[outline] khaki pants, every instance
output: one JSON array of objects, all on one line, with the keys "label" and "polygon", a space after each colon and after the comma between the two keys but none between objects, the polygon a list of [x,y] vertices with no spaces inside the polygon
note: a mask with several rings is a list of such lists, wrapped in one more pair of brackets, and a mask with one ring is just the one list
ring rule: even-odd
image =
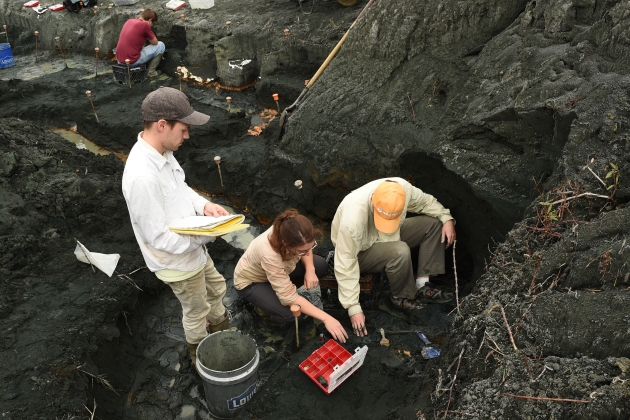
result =
[{"label": "khaki pants", "polygon": [[372,247],[358,254],[358,261],[361,272],[380,272],[385,270],[390,284],[390,290],[393,296],[412,299],[415,297],[416,291],[410,248],[419,247],[417,277],[441,274],[445,273],[445,245],[441,243],[442,224],[438,219],[427,216],[418,216],[405,219],[401,227],[400,237],[401,241],[375,243]]},{"label": "khaki pants", "polygon": [[206,320],[213,324],[221,322],[225,317],[225,309],[222,300],[226,292],[226,282],[223,276],[217,271],[211,258],[209,256],[206,265],[201,271],[192,277],[185,280],[174,282],[167,282],[182,305],[183,313],[182,320],[187,343],[198,344],[207,336],[206,325]]}]

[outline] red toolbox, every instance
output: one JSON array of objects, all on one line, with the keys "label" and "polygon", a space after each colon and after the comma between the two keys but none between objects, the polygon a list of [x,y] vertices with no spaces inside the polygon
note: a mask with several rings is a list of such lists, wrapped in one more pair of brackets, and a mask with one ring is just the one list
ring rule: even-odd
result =
[{"label": "red toolbox", "polygon": [[334,340],[331,339],[321,347],[315,351],[303,362],[298,367],[325,392],[329,394],[335,389],[363,364],[368,348],[365,346],[355,349],[355,354],[353,355]]}]

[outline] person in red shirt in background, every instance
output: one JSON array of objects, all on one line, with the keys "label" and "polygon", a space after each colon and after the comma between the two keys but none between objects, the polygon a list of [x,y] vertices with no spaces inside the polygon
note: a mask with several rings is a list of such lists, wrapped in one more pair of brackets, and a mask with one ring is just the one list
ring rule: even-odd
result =
[{"label": "person in red shirt in background", "polygon": [[[151,28],[158,20],[157,13],[151,9],[145,9],[141,14],[139,18],[129,19],[124,25],[121,31],[115,53],[119,64],[126,64],[125,60],[130,59],[130,66],[138,66],[149,62],[148,68],[148,74],[151,78],[157,76],[157,67],[160,62],[165,49],[164,43],[158,40]],[[145,40],[149,40],[149,45],[145,46]]]}]

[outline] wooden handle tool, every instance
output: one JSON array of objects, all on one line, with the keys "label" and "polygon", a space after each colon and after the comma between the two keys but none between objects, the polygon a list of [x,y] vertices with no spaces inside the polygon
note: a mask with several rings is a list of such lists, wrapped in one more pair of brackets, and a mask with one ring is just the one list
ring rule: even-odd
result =
[{"label": "wooden handle tool", "polygon": [[301,306],[297,304],[292,304],[294,305],[291,305],[290,309],[293,314],[295,318],[296,336],[296,344],[299,349],[299,339],[298,322],[298,318],[301,314]]},{"label": "wooden handle tool", "polygon": [[385,337],[385,333],[383,328],[380,328],[380,331],[382,338],[379,345],[389,347],[390,343],[390,341]]}]

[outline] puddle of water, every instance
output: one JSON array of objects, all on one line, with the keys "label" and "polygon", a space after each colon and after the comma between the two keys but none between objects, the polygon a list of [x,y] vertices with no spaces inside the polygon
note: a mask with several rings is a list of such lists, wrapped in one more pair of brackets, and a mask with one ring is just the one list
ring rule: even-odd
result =
[{"label": "puddle of water", "polygon": [[85,75],[80,79],[87,79],[94,78],[98,71],[98,76],[112,73],[111,63],[105,59],[99,60],[97,71],[96,67],[96,63],[94,58],[75,54],[71,56],[67,55],[65,59],[62,58],[57,50],[53,51],[40,51],[37,63],[32,55],[24,56],[15,56],[15,66],[9,69],[5,69],[0,76],[1,80],[19,79],[24,80],[30,80],[62,71],[67,68],[70,69],[79,69],[85,71]]},{"label": "puddle of water", "polygon": [[84,149],[88,150],[97,155],[108,155],[111,153],[85,138],[79,134],[72,130],[67,129],[55,128],[51,128],[50,131],[60,135],[66,139],[75,144],[78,149]]},{"label": "puddle of water", "polygon": [[97,155],[103,156],[108,155],[114,153],[118,157],[125,163],[127,156],[120,153],[111,152],[101,147],[82,136],[75,131],[76,127],[74,129],[50,128],[50,131],[60,135],[69,141],[75,144],[78,149],[84,149],[89,151]]}]

